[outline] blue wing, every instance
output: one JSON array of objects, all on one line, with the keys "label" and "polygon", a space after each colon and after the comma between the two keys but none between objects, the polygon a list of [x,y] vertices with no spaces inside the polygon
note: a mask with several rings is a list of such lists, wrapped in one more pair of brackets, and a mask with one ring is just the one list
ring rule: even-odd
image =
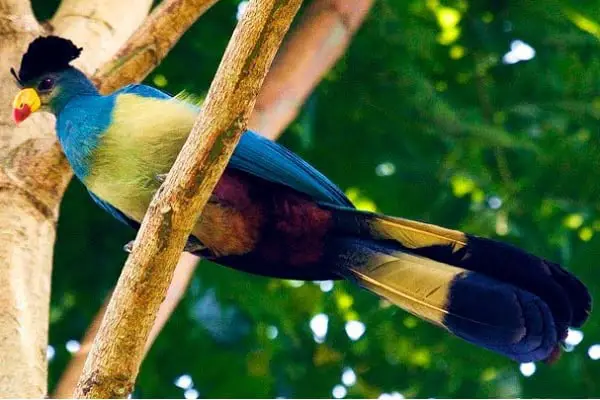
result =
[{"label": "blue wing", "polygon": [[230,161],[229,166],[256,176],[263,179],[290,187],[298,191],[309,195],[316,200],[339,206],[354,207],[340,189],[327,178],[304,160],[284,147],[251,131],[246,131],[242,136],[238,145]]},{"label": "blue wing", "polygon": [[169,99],[173,97],[160,90],[153,87],[140,84],[132,84],[125,86],[114,92],[114,95],[125,94],[135,94],[144,97],[163,99]]},{"label": "blue wing", "polygon": [[[342,191],[326,177],[305,161],[284,147],[251,131],[246,131],[242,136],[238,145],[229,163],[229,167],[242,171],[268,181],[287,186],[312,197],[318,201],[340,206],[354,207]],[[172,98],[168,94],[149,86],[136,84],[127,86],[114,93],[131,93],[146,97],[165,99]]]}]

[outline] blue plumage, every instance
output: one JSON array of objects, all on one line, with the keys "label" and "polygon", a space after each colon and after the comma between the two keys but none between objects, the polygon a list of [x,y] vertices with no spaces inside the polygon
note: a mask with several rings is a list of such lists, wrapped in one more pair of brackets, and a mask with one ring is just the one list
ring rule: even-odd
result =
[{"label": "blue plumage", "polygon": [[312,197],[317,201],[330,204],[354,208],[352,204],[341,190],[327,178],[306,162],[285,148],[267,139],[247,130],[242,136],[230,161],[229,166],[275,183],[288,186]]},{"label": "blue plumage", "polygon": [[[545,359],[553,352],[557,338],[557,331],[550,308],[538,297],[515,286],[494,280],[484,275],[470,272],[455,280],[449,302],[449,313],[444,322],[451,332],[463,339],[506,355],[519,362],[527,362],[533,359]],[[466,309],[471,311],[472,319],[461,318]],[[489,320],[488,324],[474,323],[484,319]],[[503,312],[497,313],[498,308]]]},{"label": "blue plumage", "polygon": [[141,84],[130,84],[119,89],[113,93],[113,95],[128,94],[135,94],[144,97],[160,99],[170,99],[172,96],[156,88]]},{"label": "blue plumage", "polygon": [[97,147],[101,136],[107,130],[111,123],[111,115],[115,102],[113,96],[104,97],[96,96],[79,96],[68,102],[57,115],[56,129],[59,141],[66,155],[70,162],[75,174],[83,182],[89,174],[90,159]]}]

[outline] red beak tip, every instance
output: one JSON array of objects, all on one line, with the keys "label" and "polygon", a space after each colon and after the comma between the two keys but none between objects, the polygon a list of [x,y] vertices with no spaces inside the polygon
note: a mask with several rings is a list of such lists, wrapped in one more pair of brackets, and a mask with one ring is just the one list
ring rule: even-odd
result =
[{"label": "red beak tip", "polygon": [[31,110],[29,106],[27,105],[23,105],[22,107],[13,109],[13,120],[15,121],[16,125],[18,125],[23,121],[31,114]]}]

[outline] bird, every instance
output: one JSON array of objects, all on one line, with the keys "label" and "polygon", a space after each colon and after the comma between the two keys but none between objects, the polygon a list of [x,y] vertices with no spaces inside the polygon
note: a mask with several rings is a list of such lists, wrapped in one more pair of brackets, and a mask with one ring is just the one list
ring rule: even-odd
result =
[{"label": "bird", "polygon": [[[301,280],[348,280],[403,309],[473,344],[521,363],[541,361],[552,362],[558,358],[570,327],[581,327],[591,312],[592,300],[585,284],[557,263],[535,256],[510,244],[426,223],[356,209],[341,189],[313,167],[287,148],[246,129],[183,249],[229,268],[273,278]],[[58,141],[75,174],[98,205],[124,224],[138,230],[153,195],[160,187],[190,132],[201,106],[180,96],[172,96],[151,86],[132,84],[103,96],[86,75],[71,64],[84,50],[67,39],[51,35],[34,38],[23,55],[19,70],[10,69],[19,89],[13,101],[13,119],[17,125],[39,110],[55,114]]]}]

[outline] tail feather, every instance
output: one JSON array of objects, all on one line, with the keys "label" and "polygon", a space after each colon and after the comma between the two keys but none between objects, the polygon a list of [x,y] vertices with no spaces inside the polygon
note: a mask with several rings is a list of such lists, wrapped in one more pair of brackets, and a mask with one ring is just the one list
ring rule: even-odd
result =
[{"label": "tail feather", "polygon": [[339,256],[333,265],[363,286],[412,313],[446,328],[462,338],[522,362],[545,359],[555,354],[559,341],[566,339],[568,326],[579,326],[585,322],[591,309],[591,298],[585,286],[575,277],[558,265],[534,256],[510,245],[419,222],[340,208],[334,210],[337,243],[333,246]]},{"label": "tail feather", "polygon": [[389,245],[385,247],[368,240],[343,238],[335,242],[337,260],[332,261],[346,276],[365,288],[375,293],[407,311],[445,329],[470,342],[500,353],[521,362],[544,359],[550,356],[556,344],[556,332],[549,308],[537,297],[505,283],[499,282],[485,276],[406,252]]}]

